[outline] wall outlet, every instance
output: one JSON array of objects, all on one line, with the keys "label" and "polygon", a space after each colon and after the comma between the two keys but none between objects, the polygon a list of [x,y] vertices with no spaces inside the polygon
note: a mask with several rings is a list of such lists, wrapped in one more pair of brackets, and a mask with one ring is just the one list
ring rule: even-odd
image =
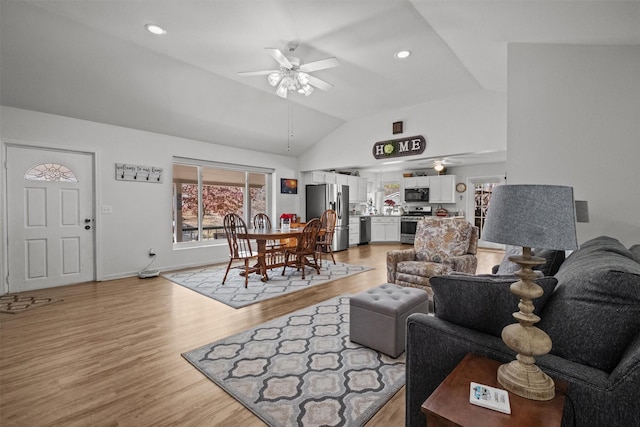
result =
[{"label": "wall outlet", "polygon": [[154,250],[152,249],[154,248],[150,248],[148,254],[149,252],[149,256],[152,257],[156,256],[156,254]]}]

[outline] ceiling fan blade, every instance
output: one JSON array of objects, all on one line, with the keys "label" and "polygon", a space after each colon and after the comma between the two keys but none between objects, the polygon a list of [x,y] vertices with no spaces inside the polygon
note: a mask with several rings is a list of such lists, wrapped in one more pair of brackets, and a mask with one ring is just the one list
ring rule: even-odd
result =
[{"label": "ceiling fan blade", "polygon": [[333,85],[315,77],[310,75],[309,78],[309,84],[322,90],[327,91],[333,87]]},{"label": "ceiling fan blade", "polygon": [[268,75],[270,74],[279,72],[279,70],[264,70],[260,71],[242,72],[238,72],[239,75],[244,76],[251,76]]},{"label": "ceiling fan blade", "polygon": [[273,48],[265,48],[281,66],[290,69],[294,67],[291,63],[284,55],[279,49]]},{"label": "ceiling fan blade", "polygon": [[321,60],[304,64],[299,67],[299,70],[305,72],[311,72],[320,70],[330,68],[336,67],[340,65],[339,61],[334,57]]}]

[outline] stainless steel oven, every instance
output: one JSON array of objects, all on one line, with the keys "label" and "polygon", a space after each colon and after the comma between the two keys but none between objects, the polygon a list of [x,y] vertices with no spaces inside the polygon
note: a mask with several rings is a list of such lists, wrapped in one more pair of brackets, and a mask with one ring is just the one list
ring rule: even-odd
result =
[{"label": "stainless steel oven", "polygon": [[409,208],[408,212],[400,218],[401,232],[400,239],[401,243],[409,244],[413,244],[415,238],[417,223],[426,216],[432,215],[432,211],[431,206],[414,206]]}]

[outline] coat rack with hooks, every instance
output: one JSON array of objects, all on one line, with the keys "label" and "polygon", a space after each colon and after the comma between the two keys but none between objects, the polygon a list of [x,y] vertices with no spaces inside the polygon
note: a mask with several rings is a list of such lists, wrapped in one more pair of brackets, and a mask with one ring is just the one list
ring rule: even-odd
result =
[{"label": "coat rack with hooks", "polygon": [[150,166],[132,165],[133,164],[115,163],[116,180],[127,181],[132,181],[154,183],[162,183],[163,175],[163,168]]}]

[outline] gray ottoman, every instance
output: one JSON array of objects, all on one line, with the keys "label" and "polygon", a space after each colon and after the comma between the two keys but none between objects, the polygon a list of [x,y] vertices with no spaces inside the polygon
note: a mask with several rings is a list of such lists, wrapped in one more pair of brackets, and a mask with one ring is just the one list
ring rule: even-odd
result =
[{"label": "gray ottoman", "polygon": [[400,286],[387,283],[374,288],[357,294],[350,298],[350,340],[384,353],[394,358],[405,351],[405,336],[406,320],[409,315],[417,312],[428,313],[429,301],[427,292],[420,289]]}]

